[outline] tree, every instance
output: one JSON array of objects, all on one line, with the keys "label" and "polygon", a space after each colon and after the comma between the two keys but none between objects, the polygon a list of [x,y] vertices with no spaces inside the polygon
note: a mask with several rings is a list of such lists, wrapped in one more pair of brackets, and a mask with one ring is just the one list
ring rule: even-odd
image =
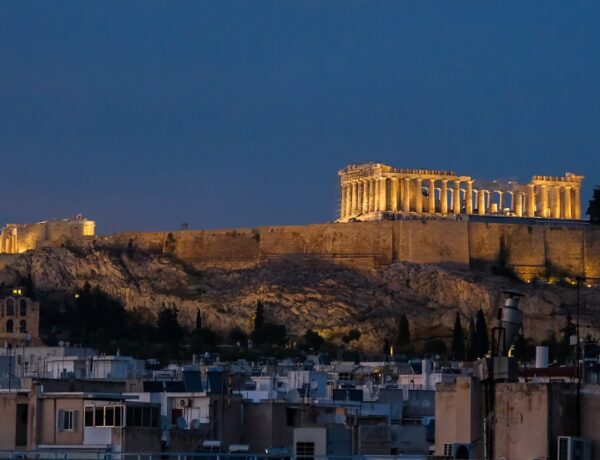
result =
[{"label": "tree", "polygon": [[251,326],[251,332],[252,338],[256,344],[260,344],[262,339],[261,334],[265,322],[264,315],[264,308],[262,302],[259,301],[256,306],[255,314],[252,319]]},{"label": "tree", "polygon": [[600,186],[596,186],[593,192],[593,196],[589,203],[588,209],[587,209],[586,213],[590,218],[590,223],[596,225],[600,225]]},{"label": "tree", "polygon": [[565,319],[565,326],[561,330],[561,338],[560,342],[556,345],[556,359],[559,364],[563,364],[567,362],[571,356],[571,349],[570,340],[571,336],[576,334],[576,325],[573,323],[571,314],[569,312]]},{"label": "tree", "polygon": [[399,320],[398,324],[398,328],[396,342],[397,347],[399,351],[405,349],[410,343],[410,334],[409,323],[407,317],[403,313]]},{"label": "tree", "polygon": [[476,359],[476,331],[475,322],[472,316],[469,322],[468,337],[467,360],[472,361]]},{"label": "tree", "polygon": [[170,343],[176,345],[180,343],[184,332],[182,327],[179,323],[178,315],[179,311],[175,305],[168,307],[163,304],[158,313],[157,322],[158,334],[164,343]]},{"label": "tree", "polygon": [[202,319],[200,311],[200,309],[197,309],[196,313],[195,324],[195,329],[198,330],[202,329]]},{"label": "tree", "polygon": [[489,349],[489,339],[486,321],[482,309],[478,309],[475,327],[475,358],[480,358],[484,356],[488,353]]},{"label": "tree", "polygon": [[442,356],[446,354],[447,349],[446,345],[442,339],[436,338],[432,338],[425,342],[424,346],[423,351],[425,355],[440,355]]},{"label": "tree", "polygon": [[465,349],[464,336],[460,320],[459,312],[456,312],[453,333],[452,346],[451,350],[453,359],[461,361],[465,359]]},{"label": "tree", "polygon": [[351,329],[353,330],[350,330],[348,334],[347,334],[342,337],[342,341],[347,344],[348,344],[352,341],[360,339],[361,335],[360,331],[356,329]]},{"label": "tree", "polygon": [[313,349],[314,351],[318,351],[324,343],[324,339],[319,333],[312,330],[307,330],[303,338],[304,344],[307,349]]},{"label": "tree", "polygon": [[388,357],[390,354],[390,344],[388,339],[386,337],[384,340],[382,352],[383,352],[384,358],[387,362]]}]

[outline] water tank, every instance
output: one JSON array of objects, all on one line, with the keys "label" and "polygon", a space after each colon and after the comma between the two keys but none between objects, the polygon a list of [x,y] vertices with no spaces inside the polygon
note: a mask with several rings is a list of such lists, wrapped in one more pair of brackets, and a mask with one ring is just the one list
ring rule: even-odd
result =
[{"label": "water tank", "polygon": [[537,346],[536,349],[536,354],[535,367],[538,368],[547,368],[549,363],[549,350],[547,346]]},{"label": "water tank", "polygon": [[516,292],[506,291],[508,297],[505,301],[504,307],[502,308],[501,319],[502,326],[505,332],[505,343],[506,349],[502,351],[505,355],[507,351],[515,342],[519,332],[523,324],[523,313],[518,309],[519,299],[522,295],[522,294]]}]

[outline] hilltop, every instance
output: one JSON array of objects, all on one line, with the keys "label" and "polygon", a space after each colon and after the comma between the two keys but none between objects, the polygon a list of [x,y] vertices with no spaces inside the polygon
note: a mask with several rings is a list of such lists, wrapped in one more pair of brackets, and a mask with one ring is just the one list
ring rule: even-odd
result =
[{"label": "hilltop", "polygon": [[[216,330],[225,332],[235,326],[247,329],[258,300],[264,304],[267,318],[285,324],[289,333],[301,335],[308,329],[315,329],[335,342],[353,328],[362,333],[355,346],[365,351],[378,352],[384,339],[393,336],[398,318],[403,312],[408,317],[413,335],[421,340],[434,337],[449,338],[456,310],[462,315],[464,328],[479,308],[483,309],[491,326],[495,308],[502,304],[502,292],[507,289],[518,289],[526,295],[521,306],[525,313],[525,335],[539,341],[562,328],[568,310],[574,311],[576,288],[566,285],[528,284],[506,277],[440,265],[398,262],[376,268],[360,268],[341,265],[325,260],[303,256],[291,256],[265,261],[255,266],[243,268],[197,268],[181,261],[171,254],[159,254],[137,249],[55,247],[42,249],[11,256],[0,271],[0,282],[10,286],[30,276],[38,292],[51,296],[66,296],[75,294],[87,282],[119,300],[129,309],[146,310],[148,315],[155,315],[162,304],[180,307],[182,322],[191,325],[199,308],[204,324]],[[595,287],[582,291],[586,306],[582,313],[583,323],[595,328],[600,325],[598,318],[600,292]]]}]

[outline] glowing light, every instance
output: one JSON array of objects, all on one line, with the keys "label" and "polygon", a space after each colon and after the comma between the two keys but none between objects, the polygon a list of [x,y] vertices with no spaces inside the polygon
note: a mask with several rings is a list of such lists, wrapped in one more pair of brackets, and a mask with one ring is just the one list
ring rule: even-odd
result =
[{"label": "glowing light", "polygon": [[22,290],[19,288],[15,289],[13,289],[12,292],[13,295],[22,295]]},{"label": "glowing light", "polygon": [[80,294],[76,293],[75,296],[75,297],[77,300],[80,296]]}]

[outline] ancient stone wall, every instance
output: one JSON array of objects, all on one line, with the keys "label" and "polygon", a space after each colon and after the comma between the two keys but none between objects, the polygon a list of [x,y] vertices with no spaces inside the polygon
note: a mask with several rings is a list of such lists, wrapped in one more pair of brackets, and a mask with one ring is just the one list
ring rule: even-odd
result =
[{"label": "ancient stone wall", "polygon": [[157,253],[172,254],[183,261],[198,267],[213,267],[232,268],[250,266],[273,259],[285,257],[318,257],[358,267],[374,267],[400,261],[419,263],[445,264],[474,269],[510,269],[526,279],[538,276],[577,276],[600,277],[600,230],[584,224],[577,226],[566,226],[558,224],[527,224],[431,220],[400,220],[390,221],[267,227],[245,229],[161,232],[129,232],[95,238],[96,246],[124,248],[131,246]]}]

